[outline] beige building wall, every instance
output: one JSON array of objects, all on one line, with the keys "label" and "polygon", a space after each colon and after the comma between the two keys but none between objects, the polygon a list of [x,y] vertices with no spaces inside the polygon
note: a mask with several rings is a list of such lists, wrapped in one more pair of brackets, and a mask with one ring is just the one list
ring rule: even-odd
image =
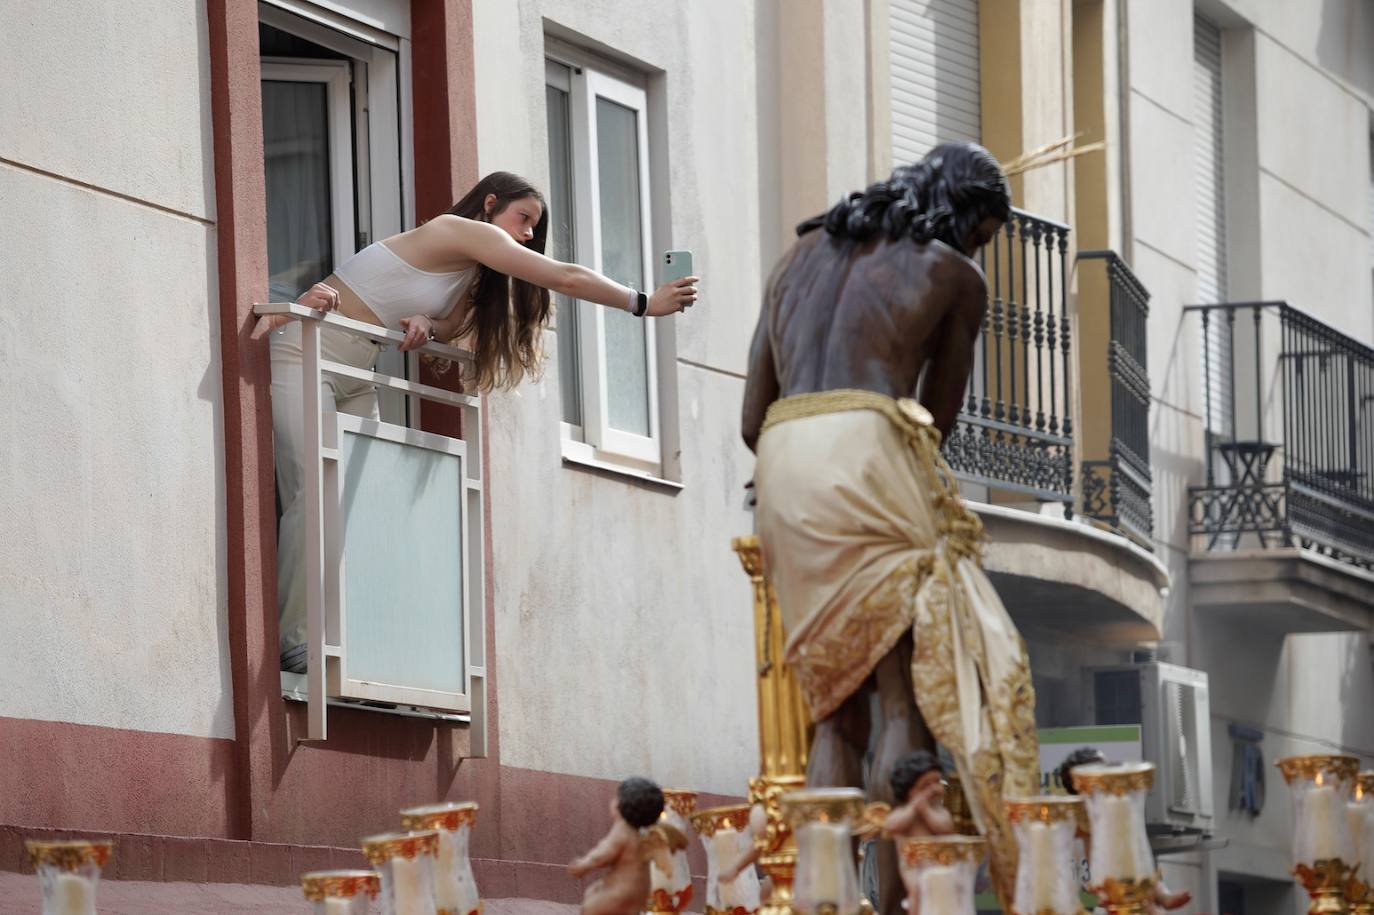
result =
[{"label": "beige building wall", "polygon": [[222,426],[207,28],[202,4],[35,4],[3,0],[0,9],[0,176],[0,246],[8,269],[0,270],[0,416],[5,473],[0,478],[0,504],[6,505],[6,535],[0,538],[0,715],[224,739],[233,735],[226,619]]}]

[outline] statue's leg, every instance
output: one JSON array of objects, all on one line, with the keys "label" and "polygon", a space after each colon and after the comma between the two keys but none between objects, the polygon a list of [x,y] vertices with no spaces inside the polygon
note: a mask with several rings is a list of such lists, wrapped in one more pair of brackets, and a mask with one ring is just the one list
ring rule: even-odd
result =
[{"label": "statue's leg", "polygon": [[873,682],[871,678],[844,701],[834,713],[816,723],[807,766],[806,781],[809,787],[863,787],[863,758],[869,742],[870,717],[869,708]]},{"label": "statue's leg", "polygon": [[[908,753],[922,749],[935,752],[935,743],[915,703],[911,674],[913,643],[912,634],[906,633],[874,669],[880,709],[877,726],[875,755],[868,785],[868,800],[896,804],[890,784],[891,776],[897,762]],[[905,895],[905,888],[900,876],[895,842],[879,841],[876,846],[881,915],[902,915],[901,902]]]}]

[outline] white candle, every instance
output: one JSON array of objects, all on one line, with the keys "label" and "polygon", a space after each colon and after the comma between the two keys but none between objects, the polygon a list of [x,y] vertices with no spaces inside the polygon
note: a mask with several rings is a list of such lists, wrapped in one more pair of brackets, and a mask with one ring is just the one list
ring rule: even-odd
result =
[{"label": "white candle", "polygon": [[324,915],[350,915],[352,904],[350,899],[335,897],[329,897],[324,900]]},{"label": "white candle", "polygon": [[1102,838],[1103,846],[1102,865],[1105,872],[1099,876],[1094,874],[1095,880],[1110,877],[1127,880],[1146,875],[1137,873],[1134,851],[1136,843],[1134,813],[1131,797],[1107,795],[1101,798],[1103,830]]},{"label": "white candle", "polygon": [[966,915],[961,909],[958,872],[955,866],[933,865],[921,871],[918,878],[918,887],[920,912],[908,915]]},{"label": "white candle", "polygon": [[810,858],[809,865],[811,873],[809,880],[812,890],[812,901],[817,904],[824,903],[841,904],[843,866],[850,851],[850,831],[844,824],[814,823],[808,827],[812,848],[815,853]]},{"label": "white candle", "polygon": [[461,908],[463,904],[458,844],[453,833],[446,830],[439,830],[439,836],[435,880],[435,900],[438,907],[466,914],[470,910]]},{"label": "white candle", "polygon": [[433,902],[426,906],[423,873],[423,860],[420,856],[413,859],[397,856],[390,861],[392,881],[394,915],[433,915]]},{"label": "white candle", "polygon": [[[1365,849],[1365,841],[1364,828],[1367,805],[1361,802],[1346,802],[1346,809],[1347,824],[1353,845],[1354,854],[1352,864],[1363,861]],[[1368,878],[1362,866],[1360,873],[1360,877]]]},{"label": "white candle", "polygon": [[95,915],[94,896],[94,886],[87,878],[76,874],[63,873],[57,875],[53,895],[54,910],[55,915]]},{"label": "white candle", "polygon": [[1374,882],[1374,804],[1366,804],[1363,809],[1363,813],[1359,825],[1359,843],[1360,853],[1356,860],[1361,863],[1360,872],[1361,878],[1367,882]]},{"label": "white candle", "polygon": [[1055,884],[1058,868],[1056,868],[1052,827],[1042,822],[1029,823],[1028,834],[1030,857],[1028,864],[1031,869],[1032,903],[1032,911],[1041,912],[1054,909]]},{"label": "white candle", "polygon": [[1334,786],[1317,784],[1308,790],[1306,797],[1307,817],[1307,826],[1314,862],[1339,857],[1339,850],[1337,840],[1337,795]]}]

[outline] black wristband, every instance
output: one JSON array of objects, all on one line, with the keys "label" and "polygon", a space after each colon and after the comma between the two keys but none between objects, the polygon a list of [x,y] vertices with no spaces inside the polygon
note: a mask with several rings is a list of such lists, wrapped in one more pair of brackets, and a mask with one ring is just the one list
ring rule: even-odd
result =
[{"label": "black wristband", "polygon": [[648,298],[643,291],[637,293],[637,307],[633,314],[637,317],[643,317],[647,311],[648,303]]}]

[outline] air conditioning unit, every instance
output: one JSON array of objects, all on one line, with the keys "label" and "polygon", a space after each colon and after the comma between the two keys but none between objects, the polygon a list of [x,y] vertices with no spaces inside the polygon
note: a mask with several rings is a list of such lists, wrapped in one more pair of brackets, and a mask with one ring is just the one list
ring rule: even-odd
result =
[{"label": "air conditioning unit", "polygon": [[1213,785],[1208,678],[1205,672],[1165,663],[1154,662],[1117,667],[1098,668],[1087,670],[1090,721],[1098,725],[1141,724],[1142,758],[1156,765],[1154,786],[1146,801],[1145,819],[1152,834],[1211,833],[1214,819]]}]

